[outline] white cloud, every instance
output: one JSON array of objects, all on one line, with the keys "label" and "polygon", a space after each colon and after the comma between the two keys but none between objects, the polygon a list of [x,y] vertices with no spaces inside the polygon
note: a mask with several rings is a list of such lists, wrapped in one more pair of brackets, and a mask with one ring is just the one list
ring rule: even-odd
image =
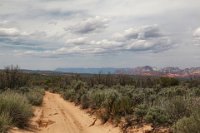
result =
[{"label": "white cloud", "polygon": [[193,35],[194,41],[194,45],[200,45],[200,28],[198,28],[194,31]]},{"label": "white cloud", "polygon": [[0,27],[0,36],[17,36],[21,34],[25,34],[24,33],[20,33],[20,31],[18,29],[14,28],[6,28]]},{"label": "white cloud", "polygon": [[63,46],[56,48],[52,50],[40,51],[42,52],[34,51],[24,52],[24,54],[29,55],[33,55],[37,56],[38,55],[42,57],[58,57],[66,55],[74,54],[78,55],[97,54],[112,53],[116,53],[124,51],[145,52],[145,51],[154,52],[159,52],[167,50],[173,46],[173,44],[169,37],[165,36],[163,32],[158,28],[160,27],[153,25],[149,25],[151,26],[143,26],[126,30],[120,34],[117,34],[117,36],[113,35],[114,37],[111,39],[107,39],[95,40],[91,38],[85,37],[77,37],[79,38],[68,39],[63,45]]},{"label": "white cloud", "polygon": [[75,33],[84,34],[88,34],[88,33],[100,31],[104,29],[108,26],[108,19],[99,17],[100,16],[95,16],[97,17],[89,18],[88,19],[81,22],[71,27],[66,29],[67,30],[69,30]]},{"label": "white cloud", "polygon": [[172,46],[173,45],[169,37],[164,34],[157,25],[151,25],[147,26],[143,26],[134,28],[130,28],[121,33],[118,33],[113,36],[113,39],[117,41],[117,42],[121,42],[124,46],[123,48],[127,50],[138,51],[149,51],[157,52],[161,51],[166,50]]},{"label": "white cloud", "polygon": [[66,45],[69,45],[67,44],[72,45],[70,44],[77,45],[84,45],[88,43],[87,40],[89,38],[85,37],[77,37],[79,38],[69,39],[66,41]]},{"label": "white cloud", "polygon": [[118,41],[122,40],[123,42],[123,40],[138,39],[143,39],[154,38],[161,37],[162,35],[162,34],[158,26],[156,25],[145,25],[147,26],[142,26],[138,27],[130,28],[126,30],[122,33],[117,33],[114,35],[114,39],[118,40]]}]

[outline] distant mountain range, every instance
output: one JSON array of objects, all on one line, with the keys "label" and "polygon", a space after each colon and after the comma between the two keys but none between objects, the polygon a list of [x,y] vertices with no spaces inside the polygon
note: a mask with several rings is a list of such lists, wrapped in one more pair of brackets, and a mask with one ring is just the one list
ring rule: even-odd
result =
[{"label": "distant mountain range", "polygon": [[[106,74],[110,73],[112,74],[116,73],[119,69],[119,68],[58,68],[54,71],[60,72],[71,73],[75,73],[90,74],[97,74],[101,73],[102,74]],[[124,68],[120,68],[121,69],[125,70],[124,69]]]},{"label": "distant mountain range", "polygon": [[97,74],[101,73],[102,74],[109,74],[107,73],[116,74],[122,74],[133,75],[150,76],[157,76],[174,77],[178,77],[182,78],[187,77],[200,77],[200,67],[196,67],[181,69],[177,67],[168,67],[160,68],[148,66],[141,66],[143,67],[129,68],[58,68],[54,71],[59,72],[72,73]]}]

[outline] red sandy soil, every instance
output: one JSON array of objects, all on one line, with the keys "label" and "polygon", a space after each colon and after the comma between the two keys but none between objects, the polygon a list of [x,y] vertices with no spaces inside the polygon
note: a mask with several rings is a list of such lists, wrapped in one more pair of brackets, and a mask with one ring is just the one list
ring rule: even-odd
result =
[{"label": "red sandy soil", "polygon": [[50,92],[46,92],[44,97],[44,101],[42,107],[36,108],[35,112],[34,113],[35,115],[31,121],[30,126],[30,128],[23,130],[15,128],[11,129],[8,133],[119,133],[121,132],[119,128],[118,127],[114,127],[110,124],[105,124],[103,125],[98,119],[93,126],[92,124],[96,120],[95,116],[91,116],[83,110],[82,110],[77,106],[74,105],[74,104],[64,100],[60,95],[51,93]]}]

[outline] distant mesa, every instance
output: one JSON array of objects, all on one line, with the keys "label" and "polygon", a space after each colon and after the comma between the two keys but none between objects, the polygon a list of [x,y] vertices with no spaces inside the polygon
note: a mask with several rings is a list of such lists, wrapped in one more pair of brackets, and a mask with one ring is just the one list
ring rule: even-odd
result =
[{"label": "distant mesa", "polygon": [[122,74],[133,75],[150,76],[156,76],[173,77],[178,77],[182,78],[189,77],[200,77],[200,67],[196,67],[181,69],[178,67],[168,67],[160,68],[148,66],[141,66],[143,67],[129,68],[111,68],[113,67],[107,68],[58,68],[54,71],[58,72],[73,73],[90,74],[109,74],[107,73],[114,74]]}]

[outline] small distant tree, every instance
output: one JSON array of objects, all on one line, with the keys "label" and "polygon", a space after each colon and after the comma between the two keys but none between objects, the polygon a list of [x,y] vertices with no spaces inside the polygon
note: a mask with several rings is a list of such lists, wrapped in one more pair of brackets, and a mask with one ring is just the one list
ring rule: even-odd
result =
[{"label": "small distant tree", "polygon": [[11,89],[16,88],[23,86],[24,86],[28,83],[28,79],[27,75],[21,72],[18,66],[7,66],[9,67],[5,67],[5,68],[0,74],[0,89],[11,88]]},{"label": "small distant tree", "polygon": [[166,87],[175,86],[180,84],[180,81],[178,79],[165,77],[161,77],[160,79],[160,83],[161,87]]}]

